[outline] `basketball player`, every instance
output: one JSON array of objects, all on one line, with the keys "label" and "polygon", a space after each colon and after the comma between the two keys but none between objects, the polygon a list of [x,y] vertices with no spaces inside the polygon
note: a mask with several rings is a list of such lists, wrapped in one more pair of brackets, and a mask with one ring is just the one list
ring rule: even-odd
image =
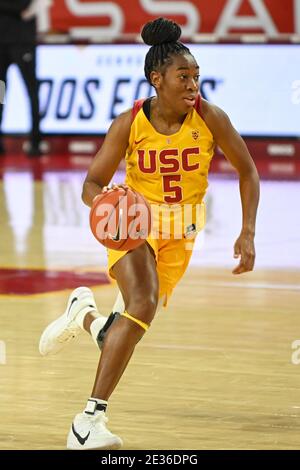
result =
[{"label": "basketball player", "polygon": [[[122,158],[126,159],[126,184],[141,193],[153,204],[201,204],[206,190],[209,165],[216,144],[220,146],[227,158],[238,172],[243,215],[240,233],[234,245],[234,256],[241,259],[232,273],[239,274],[253,270],[255,256],[254,239],[256,214],[259,197],[259,178],[253,161],[242,139],[232,125],[227,115],[219,108],[200,98],[199,91],[199,66],[188,48],[179,41],[181,30],[177,24],[167,19],[160,18],[145,25],[142,32],[143,41],[151,47],[145,58],[145,75],[156,91],[156,96],[142,102],[136,102],[133,109],[123,113],[114,120],[100,150],[91,164],[83,188],[83,201],[90,207],[96,196],[107,188]],[[105,413],[108,401],[123,374],[136,346],[150,326],[156,312],[159,300],[165,304],[173,289],[187,268],[192,252],[187,246],[194,242],[188,236],[190,231],[199,231],[195,223],[183,230],[182,239],[154,239],[150,236],[144,244],[129,252],[108,250],[108,267],[111,275],[116,279],[121,293],[111,314],[108,319],[99,314],[91,292],[88,288],[78,288],[71,294],[65,313],[46,328],[40,340],[40,352],[44,355],[57,352],[82,330],[86,330],[102,348],[100,360],[93,389],[84,411],[75,416],[68,436],[67,445],[68,449],[104,449],[121,447],[123,441],[107,429]]]}]

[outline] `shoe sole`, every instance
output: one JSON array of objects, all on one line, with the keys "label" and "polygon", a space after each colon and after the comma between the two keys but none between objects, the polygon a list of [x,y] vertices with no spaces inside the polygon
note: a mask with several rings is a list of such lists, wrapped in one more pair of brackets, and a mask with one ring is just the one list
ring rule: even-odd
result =
[{"label": "shoe sole", "polygon": [[78,448],[80,447],[73,448],[67,447],[67,450],[73,451],[72,450],[78,451],[83,450],[118,450],[122,448],[123,444],[123,442],[121,443],[117,443],[107,446],[98,447],[88,448]]}]

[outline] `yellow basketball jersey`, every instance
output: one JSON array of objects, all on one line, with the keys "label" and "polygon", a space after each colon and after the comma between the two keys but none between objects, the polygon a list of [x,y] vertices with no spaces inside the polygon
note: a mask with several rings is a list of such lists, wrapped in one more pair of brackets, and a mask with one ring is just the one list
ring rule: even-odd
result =
[{"label": "yellow basketball jersey", "polygon": [[143,100],[136,102],[133,111],[133,119],[126,156],[126,184],[144,195],[151,205],[160,205],[174,209],[185,205],[194,207],[201,204],[208,185],[208,172],[214,149],[213,137],[200,113],[200,95],[198,95],[196,104],[187,115],[179,131],[171,135],[164,135],[156,131],[146,116],[142,104]]}]

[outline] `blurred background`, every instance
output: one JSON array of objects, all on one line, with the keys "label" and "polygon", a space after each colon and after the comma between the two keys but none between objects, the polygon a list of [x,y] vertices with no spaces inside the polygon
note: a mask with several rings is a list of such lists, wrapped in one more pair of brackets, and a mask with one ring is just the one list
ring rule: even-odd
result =
[{"label": "blurred background", "polygon": [[[141,44],[139,32],[144,23],[160,15],[172,18],[181,24],[183,33],[182,40],[187,43],[200,65],[202,96],[225,110],[247,143],[262,179],[262,193],[257,232],[257,267],[298,269],[300,265],[300,218],[297,206],[300,194],[300,0],[288,0],[284,3],[278,0],[222,0],[207,2],[200,0],[165,2],[142,0],[87,1],[83,0],[8,1],[0,1],[1,19],[18,18],[19,22],[11,26],[9,42],[18,46],[18,29],[31,24],[31,32],[22,34],[32,49],[22,55],[28,66],[33,50],[37,60],[31,64],[27,88],[25,68],[11,59],[6,75],[3,111],[0,165],[2,201],[2,236],[10,241],[10,249],[1,242],[2,256],[18,259],[23,265],[22,256],[28,249],[28,236],[40,226],[39,243],[46,265],[66,264],[65,257],[70,265],[105,264],[105,252],[90,235],[88,225],[88,211],[80,201],[81,185],[91,159],[100,147],[112,119],[131,106],[134,100],[154,93],[145,80],[143,66],[147,47]],[[230,266],[232,262],[232,244],[239,231],[240,211],[235,172],[217,148],[211,167],[210,188],[207,195],[208,221],[206,228],[199,238],[192,262],[206,266]],[[39,119],[32,113],[38,92]],[[122,165],[115,180],[123,181]],[[34,81],[32,69],[36,72],[37,86],[30,86]],[[39,130],[33,135],[34,119]],[[1,45],[7,51],[8,44]],[[14,4],[15,12],[9,11]]]},{"label": "blurred background", "polygon": [[[0,200],[0,329],[1,449],[59,449],[65,447],[65,436],[75,411],[79,411],[90,391],[96,360],[96,348],[83,334],[79,355],[76,344],[58,358],[40,358],[37,342],[45,326],[63,312],[70,290],[80,285],[92,286],[101,312],[108,314],[115,299],[116,285],[110,283],[106,270],[106,251],[93,237],[89,228],[89,210],[81,201],[82,184],[90,162],[100,147],[112,119],[132,105],[134,100],[154,93],[145,80],[143,69],[146,47],[140,41],[140,31],[143,24],[159,16],[175,19],[182,27],[182,41],[188,45],[200,65],[202,96],[225,110],[245,140],[261,176],[261,198],[258,215],[256,239],[257,258],[255,272],[236,277],[230,275],[234,265],[233,246],[242,225],[237,175],[218,148],[212,161],[207,196],[207,225],[198,237],[189,270],[172,297],[168,310],[151,328],[112,400],[110,412],[114,430],[126,438],[129,448],[157,449],[248,448],[299,448],[299,377],[296,365],[300,364],[299,316],[300,296],[300,0],[109,0],[0,0]],[[120,182],[125,178],[123,161],[113,181]]]}]

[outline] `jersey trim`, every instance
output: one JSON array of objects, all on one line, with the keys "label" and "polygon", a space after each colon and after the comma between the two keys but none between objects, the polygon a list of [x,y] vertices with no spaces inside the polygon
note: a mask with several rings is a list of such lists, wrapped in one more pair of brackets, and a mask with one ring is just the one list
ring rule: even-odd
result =
[{"label": "jersey trim", "polygon": [[194,107],[197,112],[200,116],[205,123],[202,111],[202,102],[200,93],[199,93],[196,98],[196,101]]},{"label": "jersey trim", "polygon": [[[146,100],[145,98],[141,98],[143,99],[135,100],[134,103],[132,110],[132,122],[133,122],[137,114],[143,106],[143,105]],[[199,95],[197,95],[194,107],[196,111],[200,116],[205,123],[202,111],[202,102],[200,93],[197,94]]]},{"label": "jersey trim", "polygon": [[132,122],[133,122],[137,114],[142,107],[145,100],[145,98],[137,100],[134,101],[134,105],[132,109]]}]

